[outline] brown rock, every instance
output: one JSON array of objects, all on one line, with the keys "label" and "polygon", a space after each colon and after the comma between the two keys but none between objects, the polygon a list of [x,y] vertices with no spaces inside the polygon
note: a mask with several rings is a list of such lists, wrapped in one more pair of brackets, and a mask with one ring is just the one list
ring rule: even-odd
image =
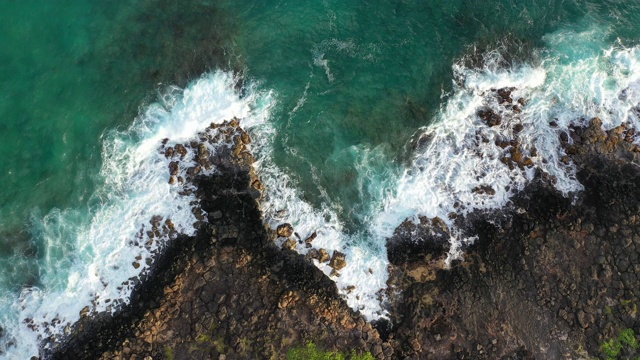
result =
[{"label": "brown rock", "polygon": [[241,135],[241,139],[244,144],[249,144],[251,143],[251,139],[248,133],[244,132],[242,132]]},{"label": "brown rock", "polygon": [[336,250],[335,250],[329,264],[329,266],[338,271],[342,269],[347,265],[346,260],[346,255]]},{"label": "brown rock", "polygon": [[511,94],[514,89],[515,91],[515,88],[511,87],[507,88],[502,88],[497,90],[497,94],[499,98],[501,104],[514,102],[513,101],[512,97],[511,99]]},{"label": "brown rock", "polygon": [[284,242],[282,246],[283,249],[291,250],[295,250],[297,244],[295,240],[291,238],[290,238]]},{"label": "brown rock", "polygon": [[330,260],[330,257],[326,249],[321,248],[318,252],[318,260],[321,264]]},{"label": "brown rock", "polygon": [[293,233],[294,230],[291,224],[287,223],[285,223],[278,226],[276,230],[278,236],[281,237],[290,237]]},{"label": "brown rock", "polygon": [[180,144],[176,144],[175,147],[175,151],[179,154],[180,154],[181,159],[185,159],[184,158],[188,152],[188,151],[184,145]]},{"label": "brown rock", "polygon": [[475,187],[472,191],[479,194],[495,195],[496,191],[490,186],[486,185],[482,185],[478,187]]},{"label": "brown rock", "polygon": [[255,161],[255,159],[252,154],[246,151],[242,151],[244,152],[240,153],[240,158],[247,164],[253,164]]},{"label": "brown rock", "polygon": [[201,172],[202,168],[200,165],[197,165],[197,166],[189,168],[187,172],[190,176],[195,176],[199,174]]},{"label": "brown rock", "polygon": [[513,128],[514,132],[518,133],[522,131],[524,128],[525,127],[521,124],[515,124]]},{"label": "brown rock", "polygon": [[260,191],[264,191],[265,188],[263,183],[258,179],[257,179],[253,181],[251,185],[252,187],[253,188]]},{"label": "brown rock", "polygon": [[305,239],[305,242],[309,248],[311,246],[311,242],[317,237],[317,233],[315,232],[313,232],[310,236]]},{"label": "brown rock", "polygon": [[477,112],[477,116],[487,123],[487,125],[491,127],[495,126],[500,125],[502,120],[501,116],[492,110],[493,109],[486,109],[480,110]]},{"label": "brown rock", "polygon": [[169,158],[174,156],[174,151],[173,147],[168,147],[165,151],[165,157]]},{"label": "brown rock", "polygon": [[170,175],[177,175],[179,171],[179,163],[176,161],[171,161],[169,164],[169,169]]},{"label": "brown rock", "polygon": [[198,146],[198,158],[199,160],[203,160],[207,159],[210,155],[210,153],[207,147],[204,143],[200,143]]}]

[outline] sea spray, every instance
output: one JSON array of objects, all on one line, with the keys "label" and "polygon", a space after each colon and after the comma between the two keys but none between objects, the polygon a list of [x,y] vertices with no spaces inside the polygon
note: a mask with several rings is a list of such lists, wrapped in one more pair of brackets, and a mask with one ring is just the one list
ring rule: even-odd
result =
[{"label": "sea spray", "polygon": [[[358,189],[377,196],[358,216],[363,219],[364,229],[349,231],[341,219],[342,204],[332,204],[326,194],[322,205],[315,207],[305,200],[295,180],[272,162],[272,140],[276,131],[270,121],[254,130],[259,144],[255,151],[259,161],[257,169],[268,190],[261,204],[267,224],[274,228],[283,223],[292,223],[298,238],[297,251],[305,255],[311,249],[325,249],[331,255],[335,250],[346,254],[347,266],[338,272],[314,258],[316,265],[335,281],[348,304],[371,320],[385,315],[383,291],[386,287],[387,265],[385,242],[405,219],[417,221],[420,216],[443,219],[451,231],[450,248],[446,264],[462,256],[464,247],[477,238],[457,228],[452,218],[475,211],[488,212],[508,206],[511,197],[520,191],[540,172],[546,174],[562,194],[569,196],[581,192],[582,186],[576,179],[574,166],[567,161],[560,140],[561,134],[595,116],[602,116],[606,129],[628,121],[637,124],[638,84],[638,49],[592,47],[594,51],[577,53],[581,57],[569,62],[563,61],[567,46],[578,48],[585,42],[592,44],[591,36],[602,31],[573,32],[561,31],[547,37],[550,46],[533,57],[541,59],[534,64],[521,63],[505,68],[499,51],[487,52],[482,68],[467,68],[463,58],[453,66],[454,86],[431,125],[419,130],[417,145],[408,166],[397,176],[394,171],[374,175],[376,166],[358,165]],[[485,118],[490,112],[502,120],[491,125]],[[354,151],[364,153],[375,153],[375,149],[359,146]],[[310,248],[304,247],[304,240],[312,234],[316,235]]]},{"label": "sea spray", "polygon": [[560,140],[563,133],[568,134],[571,126],[584,126],[593,117],[600,117],[606,130],[625,123],[637,128],[640,99],[640,48],[606,47],[594,39],[603,33],[602,28],[583,32],[561,31],[544,37],[549,46],[538,53],[539,65],[516,64],[509,68],[498,66],[500,53],[487,53],[483,68],[466,68],[461,62],[453,67],[455,88],[439,112],[434,124],[419,131],[419,143],[410,165],[399,180],[395,195],[386,199],[384,208],[373,223],[375,233],[388,237],[406,217],[417,222],[419,216],[443,219],[452,230],[451,245],[447,261],[461,257],[460,249],[474,240],[473,234],[465,234],[454,226],[454,218],[474,211],[487,212],[507,206],[511,197],[518,192],[540,172],[548,175],[558,191],[568,197],[583,190],[575,175],[575,169],[566,157]]},{"label": "sea spray", "polygon": [[[117,309],[117,304],[127,302],[131,286],[129,279],[135,278],[148,267],[146,260],[171,237],[157,237],[152,247],[140,246],[140,236],[144,237],[154,216],[170,219],[176,231],[189,235],[194,233],[197,220],[191,205],[195,199],[184,187],[170,184],[169,160],[162,152],[164,139],[168,138],[164,148],[189,141],[210,124],[239,117],[243,127],[252,133],[256,169],[267,188],[261,204],[266,223],[273,228],[285,222],[291,223],[302,241],[315,232],[312,248],[346,253],[347,265],[336,274],[328,264],[313,260],[337,285],[349,305],[371,319],[386,315],[380,301],[387,279],[385,240],[403,220],[420,216],[438,217],[452,225],[449,215],[501,208],[540,171],[554,179],[557,189],[567,195],[581,191],[572,166],[565,161],[559,137],[573,125],[582,125],[592,117],[599,116],[607,129],[627,122],[637,128],[640,98],[640,49],[619,47],[608,49],[597,47],[591,52],[577,52],[581,42],[591,43],[590,33],[562,32],[546,37],[549,49],[540,52],[537,64],[517,64],[510,68],[490,66],[478,69],[454,65],[455,86],[432,125],[420,130],[418,144],[406,169],[399,174],[372,174],[368,166],[378,150],[363,145],[353,149],[358,160],[358,189],[376,194],[378,203],[363,208],[362,219],[370,219],[364,230],[348,231],[338,215],[339,204],[328,203],[315,207],[305,200],[294,179],[273,162],[273,141],[276,130],[268,115],[275,102],[272,94],[260,92],[250,86],[241,97],[235,89],[237,78],[221,72],[205,76],[183,91],[173,88],[164,95],[160,103],[149,106],[127,131],[108,133],[104,139],[102,176],[105,184],[95,195],[96,203],[85,220],[79,219],[75,210],[52,211],[39,225],[48,252],[41,265],[41,286],[23,289],[19,299],[3,293],[1,322],[6,334],[2,346],[9,356],[24,358],[37,354],[40,341],[64,333],[66,326],[75,322],[85,307],[87,313]],[[461,246],[474,238],[453,231],[450,259],[459,256]],[[60,248],[59,236],[74,236],[73,249]],[[52,269],[60,260],[72,265],[65,271]],[[485,115],[493,113],[500,116],[501,122],[488,123]],[[190,154],[183,159],[186,168],[195,162]],[[303,244],[296,249],[303,254],[309,251]],[[179,169],[175,176],[187,177]],[[578,56],[570,62],[566,56]]]},{"label": "sea spray", "polygon": [[[170,185],[171,157],[164,155],[164,148],[194,139],[212,123],[219,123],[237,117],[247,129],[268,118],[269,94],[256,92],[252,86],[245,87],[243,97],[236,91],[237,79],[231,73],[217,72],[203,77],[184,90],[170,88],[160,97],[160,102],[150,105],[126,131],[113,131],[106,134],[103,140],[103,164],[101,172],[105,184],[96,193],[92,202],[96,204],[84,220],[77,218],[78,211],[70,209],[53,211],[36,224],[45,244],[46,254],[40,264],[40,285],[24,289],[18,297],[9,293],[2,294],[0,322],[5,334],[0,348],[10,358],[27,358],[38,355],[40,345],[64,336],[81,315],[105,311],[116,311],[120,304],[127,303],[136,278],[147,270],[153,259],[153,254],[162,249],[165,242],[175,239],[177,233],[193,235],[199,214],[193,210],[196,198],[190,191],[188,183]],[[177,169],[176,176],[186,178],[185,169],[195,164],[196,149],[189,149],[181,158],[181,168]],[[60,236],[74,236],[70,241],[61,241]],[[58,267],[61,261],[67,264],[62,270]],[[72,244],[71,249],[63,248],[64,243]],[[215,152],[215,145],[207,150]]]}]

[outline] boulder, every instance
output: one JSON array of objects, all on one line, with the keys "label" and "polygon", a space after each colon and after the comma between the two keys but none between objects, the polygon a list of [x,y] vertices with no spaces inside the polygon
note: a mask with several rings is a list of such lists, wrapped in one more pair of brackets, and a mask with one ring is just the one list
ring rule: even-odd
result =
[{"label": "boulder", "polygon": [[188,152],[188,151],[184,145],[180,144],[176,144],[175,147],[175,151],[180,155],[181,159],[185,159],[184,158]]},{"label": "boulder", "polygon": [[483,109],[482,109],[477,112],[477,116],[481,118],[487,125],[491,127],[496,126],[501,124],[502,120],[501,116],[491,109],[487,108]]},{"label": "boulder", "polygon": [[206,160],[210,155],[210,153],[207,147],[204,143],[200,143],[198,146],[198,160]]},{"label": "boulder", "polygon": [[511,96],[512,91],[516,89],[512,87],[507,87],[509,88],[502,88],[497,90],[497,94],[501,104],[508,103],[512,103],[513,101],[512,97]]},{"label": "boulder", "polygon": [[312,234],[305,239],[305,243],[307,247],[311,247],[311,242],[317,237],[317,233],[315,232],[314,232]]},{"label": "boulder", "polygon": [[491,196],[495,195],[496,192],[491,186],[487,185],[481,185],[478,187],[476,187],[472,190],[474,193],[491,195]]},{"label": "boulder", "polygon": [[334,270],[338,271],[342,269],[347,265],[346,260],[346,255],[336,250],[335,250],[331,259],[329,263],[329,266],[333,268]]},{"label": "boulder", "polygon": [[289,238],[283,243],[282,248],[282,249],[291,250],[295,250],[297,244],[295,240],[291,238]]},{"label": "boulder", "polygon": [[294,230],[291,224],[287,223],[285,223],[278,226],[276,230],[278,236],[281,237],[290,237],[293,233]]},{"label": "boulder", "polygon": [[168,147],[165,151],[164,153],[165,157],[169,158],[173,157],[174,153],[174,151],[173,147]]},{"label": "boulder", "polygon": [[318,250],[318,260],[320,263],[324,263],[330,260],[330,256],[326,250],[322,248]]},{"label": "boulder", "polygon": [[179,163],[176,161],[171,161],[169,164],[169,169],[170,175],[177,175],[179,170]]}]

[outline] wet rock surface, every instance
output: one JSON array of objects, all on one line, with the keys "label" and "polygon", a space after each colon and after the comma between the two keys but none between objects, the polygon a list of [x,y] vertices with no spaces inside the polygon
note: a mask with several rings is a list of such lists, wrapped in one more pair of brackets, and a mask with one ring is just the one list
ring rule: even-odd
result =
[{"label": "wet rock surface", "polygon": [[[226,124],[221,138],[233,145],[212,155],[198,143],[165,152],[171,162],[195,149],[199,166],[215,166],[219,171],[209,175],[193,174],[191,181],[197,185],[198,209],[204,215],[195,237],[176,236],[137,285],[131,302],[114,316],[103,314],[84,315],[65,342],[43,356],[55,359],[205,359],[285,358],[286,350],[312,341],[324,349],[343,351],[369,351],[378,359],[553,359],[605,358],[600,346],[618,335],[623,328],[639,332],[638,311],[640,282],[637,275],[640,269],[640,174],[638,146],[633,143],[632,130],[624,126],[604,132],[596,118],[588,126],[560,134],[569,161],[577,167],[577,177],[586,189],[572,202],[554,190],[551,177],[540,175],[501,212],[450,216],[462,230],[479,237],[465,252],[464,260],[445,266],[451,233],[445,222],[438,218],[404,222],[387,242],[390,270],[387,306],[391,321],[381,320],[372,324],[351,310],[338,294],[335,284],[312,264],[312,259],[327,263],[337,271],[345,266],[343,253],[311,249],[305,257],[294,252],[295,239],[282,249],[276,246],[278,235],[291,236],[294,228],[289,223],[274,231],[263,227],[258,201],[261,189],[253,185],[260,181],[251,169],[245,141],[237,121]],[[501,90],[498,94],[507,103],[511,94]],[[162,219],[152,219],[153,226],[162,227]],[[623,357],[634,351],[623,349]],[[486,194],[490,188],[478,188]],[[304,243],[312,243],[312,235]]]},{"label": "wet rock surface", "polygon": [[[587,127],[572,129],[570,134],[562,136],[569,161],[578,168],[577,177],[585,188],[573,204],[554,189],[550,178],[541,176],[513,199],[511,206],[502,213],[474,214],[455,221],[480,238],[466,252],[465,259],[446,271],[434,258],[443,257],[446,247],[435,247],[439,240],[422,247],[408,236],[402,236],[402,226],[389,242],[392,328],[389,337],[397,358],[548,359],[605,357],[602,344],[616,338],[623,329],[631,329],[638,335],[637,307],[640,302],[640,285],[637,274],[640,269],[640,169],[637,165],[638,149],[625,126],[604,132],[598,119],[593,119]],[[627,346],[620,357],[630,356],[634,350]],[[428,221],[422,218],[416,228],[424,228]]]},{"label": "wet rock surface", "polygon": [[[338,294],[335,284],[309,261],[294,251],[277,248],[274,235],[263,226],[258,201],[260,195],[251,184],[259,181],[246,160],[237,149],[237,145],[250,143],[244,140],[226,149],[222,149],[208,159],[197,157],[200,162],[212,161],[218,172],[193,178],[199,203],[194,208],[208,215],[199,225],[197,235],[193,237],[182,236],[170,243],[153,265],[148,275],[140,280],[129,305],[122,308],[116,315],[98,314],[84,317],[74,327],[69,337],[53,351],[43,354],[46,359],[214,359],[283,358],[288,350],[312,341],[323,349],[337,351],[370,351],[383,358],[383,349],[390,349],[389,344],[384,344],[375,328],[352,310]],[[168,158],[181,156],[189,147],[176,145]],[[238,119],[222,126],[239,129]],[[341,267],[340,254],[334,254],[334,265]],[[281,230],[291,236],[292,226],[287,224]],[[194,144],[199,154],[205,153],[204,148]],[[329,257],[325,250],[321,257]]]}]

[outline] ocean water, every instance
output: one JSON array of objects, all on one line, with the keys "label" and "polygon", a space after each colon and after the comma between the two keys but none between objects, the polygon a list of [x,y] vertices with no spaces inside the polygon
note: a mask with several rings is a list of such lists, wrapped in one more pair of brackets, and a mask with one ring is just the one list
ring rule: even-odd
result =
[{"label": "ocean water", "polygon": [[[0,17],[0,149],[3,154],[0,181],[0,357],[22,359],[38,354],[42,339],[61,337],[82,311],[114,311],[129,296],[130,280],[142,273],[172,234],[157,237],[150,245],[144,235],[152,215],[171,220],[177,232],[192,234],[195,220],[189,205],[195,200],[169,184],[168,161],[160,152],[163,138],[170,138],[168,146],[194,138],[208,126],[237,116],[252,136],[257,170],[268,188],[262,206],[266,221],[271,227],[289,221],[302,238],[316,231],[313,247],[346,252],[348,265],[335,280],[350,305],[372,320],[385,315],[381,290],[387,286],[385,240],[405,218],[440,217],[453,228],[449,260],[459,257],[462,245],[475,239],[458,234],[448,214],[501,208],[532,179],[536,168],[556,178],[556,188],[569,197],[582,190],[571,164],[564,164],[558,134],[597,115],[608,129],[623,123],[640,126],[640,4],[633,1],[356,1],[287,2],[279,1],[97,2],[89,1],[60,4],[36,0],[4,4]],[[502,159],[510,153],[495,142],[516,140],[530,166],[508,166]],[[490,127],[478,117],[478,111],[488,109],[502,115],[502,124]],[[494,90],[512,86],[512,105],[501,104]],[[244,89],[237,91],[238,70],[244,75]],[[491,187],[493,193],[473,191],[481,186]],[[316,264],[329,275],[327,264]]]}]

